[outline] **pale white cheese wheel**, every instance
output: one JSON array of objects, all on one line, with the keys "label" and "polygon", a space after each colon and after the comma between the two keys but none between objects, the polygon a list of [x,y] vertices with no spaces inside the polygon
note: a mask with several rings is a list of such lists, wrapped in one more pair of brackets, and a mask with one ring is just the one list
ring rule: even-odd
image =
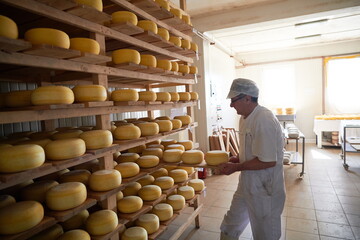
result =
[{"label": "pale white cheese wheel", "polygon": [[157,61],[156,57],[152,55],[142,54],[141,53],[141,58],[140,65],[142,65],[152,67],[156,67]]},{"label": "pale white cheese wheel", "polygon": [[165,150],[163,154],[163,161],[170,163],[176,163],[181,161],[181,157],[183,153],[183,151],[179,149],[167,149],[169,150]]},{"label": "pale white cheese wheel", "polygon": [[153,207],[152,212],[158,216],[160,221],[166,221],[172,218],[173,214],[173,209],[171,205],[166,203],[159,203]]},{"label": "pale white cheese wheel", "polygon": [[217,165],[228,162],[229,158],[229,156],[227,152],[226,151],[216,150],[211,150],[213,151],[208,151],[205,155],[205,160],[208,165]]},{"label": "pale white cheese wheel", "polygon": [[2,208],[12,204],[16,203],[16,201],[14,197],[10,195],[0,195],[0,208]]},{"label": "pale white cheese wheel", "polygon": [[183,145],[179,144],[173,144],[166,146],[166,150],[173,149],[178,149],[182,151],[185,151],[185,147]]},{"label": "pale white cheese wheel", "polygon": [[189,186],[193,187],[196,192],[201,191],[205,188],[205,184],[203,180],[199,179],[191,179],[188,183]]},{"label": "pale white cheese wheel", "polygon": [[147,175],[143,177],[136,181],[142,186],[144,186],[153,184],[153,183],[155,180],[154,176],[150,175]]},{"label": "pale white cheese wheel", "polygon": [[185,199],[182,195],[174,194],[176,195],[171,195],[167,197],[166,203],[170,204],[175,212],[176,211],[183,209],[185,205]]},{"label": "pale white cheese wheel", "polygon": [[41,105],[60,104],[71,104],[73,103],[75,98],[74,97],[73,91],[69,88],[64,86],[41,86],[43,87],[39,87],[32,92],[31,97],[31,101],[33,105]]},{"label": "pale white cheese wheel", "polygon": [[141,134],[141,131],[139,127],[132,124],[127,124],[129,125],[118,126],[113,132],[115,139],[120,140],[128,140],[140,138]]},{"label": "pale white cheese wheel", "polygon": [[140,157],[139,154],[135,153],[122,153],[121,155],[117,157],[116,161],[119,163],[128,162],[136,162],[136,160]]},{"label": "pale white cheese wheel", "polygon": [[171,100],[171,96],[169,92],[159,92],[155,93],[157,94],[157,101],[166,102],[172,101]]},{"label": "pale white cheese wheel", "polygon": [[125,197],[128,196],[136,196],[139,190],[141,189],[142,185],[140,183],[136,182],[130,182],[132,183],[128,183],[125,187],[122,192]]},{"label": "pale white cheese wheel", "polygon": [[199,164],[203,162],[204,158],[204,153],[200,150],[187,150],[189,151],[185,151],[181,157],[181,161],[186,164]]},{"label": "pale white cheese wheel", "polygon": [[74,93],[76,103],[77,102],[92,102],[105,101],[107,98],[107,91],[105,87],[101,85],[76,85],[72,90]]},{"label": "pale white cheese wheel", "polygon": [[157,120],[156,122],[159,126],[159,132],[167,132],[172,130],[173,128],[172,122],[169,120]]},{"label": "pale white cheese wheel", "polygon": [[79,137],[83,132],[82,130],[78,129],[70,129],[62,131],[55,133],[50,137],[54,140],[66,139],[73,138],[79,138]]},{"label": "pale white cheese wheel", "polygon": [[113,231],[117,227],[118,223],[118,219],[117,215],[114,211],[110,210],[101,210],[93,213],[87,218],[86,223],[86,231],[91,235],[104,235]]},{"label": "pale white cheese wheel", "polygon": [[115,188],[119,187],[121,185],[122,179],[120,172],[114,169],[110,169],[108,170],[100,170],[93,173],[91,175],[89,178],[89,186],[91,190],[96,191],[108,191]]},{"label": "pale white cheese wheel", "polygon": [[85,169],[76,169],[78,170],[73,170],[66,173],[60,175],[59,180],[60,183],[71,182],[80,182],[86,185],[88,184],[88,181],[91,174],[90,171],[89,171]]},{"label": "pale white cheese wheel", "polygon": [[190,124],[192,121],[192,120],[191,116],[187,115],[183,115],[185,116],[175,116],[174,119],[178,119],[181,120],[182,124],[182,126]]},{"label": "pale white cheese wheel", "polygon": [[159,159],[162,158],[163,154],[163,152],[161,148],[147,148],[143,150],[142,154],[143,156],[148,155],[153,155],[158,157]]},{"label": "pale white cheese wheel", "polygon": [[53,187],[46,192],[46,204],[49,209],[54,210],[61,211],[70,209],[78,206],[85,202],[87,195],[87,191],[85,185],[81,183],[77,182],[70,182],[66,183],[63,183]]},{"label": "pale white cheese wheel", "polygon": [[116,90],[111,93],[111,99],[114,101],[118,101],[122,102],[127,101],[138,101],[139,97],[139,95],[137,91],[133,89],[118,89],[120,90]]},{"label": "pale white cheese wheel", "polygon": [[154,167],[158,165],[160,161],[159,157],[154,155],[144,155],[146,156],[142,156],[135,162],[142,168],[150,168]]},{"label": "pale white cheese wheel", "polygon": [[146,230],[142,227],[133,227],[126,229],[122,236],[121,240],[148,240],[148,235]]},{"label": "pale white cheese wheel", "polygon": [[179,93],[175,92],[169,92],[171,97],[171,101],[176,102],[180,100],[180,98]]},{"label": "pale white cheese wheel", "polygon": [[162,190],[166,190],[174,186],[174,179],[168,176],[162,176],[164,177],[159,177],[155,179],[154,184],[155,185],[159,186]]},{"label": "pale white cheese wheel", "polygon": [[35,182],[29,185],[28,185],[20,190],[21,199],[24,200],[31,200],[36,201],[42,203],[46,202],[45,201],[46,192],[51,188],[59,184],[57,181],[51,180],[42,180],[44,181]]},{"label": "pale white cheese wheel", "polygon": [[119,171],[121,174],[122,178],[127,178],[135,176],[140,173],[140,169],[138,165],[139,164],[137,164],[133,162],[123,162],[125,163],[121,163],[115,166],[115,169]]},{"label": "pale white cheese wheel", "polygon": [[91,240],[90,234],[85,231],[80,229],[75,229],[66,232],[60,236],[57,240],[72,240],[76,239],[87,240]]},{"label": "pale white cheese wheel", "polygon": [[167,169],[163,168],[161,168],[157,170],[150,174],[155,178],[155,179],[162,176],[168,176],[168,172]]},{"label": "pale white cheese wheel", "polygon": [[182,121],[178,119],[172,119],[171,121],[173,125],[173,129],[178,129],[182,127]]},{"label": "pale white cheese wheel", "polygon": [[138,101],[150,101],[148,102],[156,101],[157,96],[156,93],[157,92],[151,91],[140,91],[139,93],[138,91],[139,97]]},{"label": "pale white cheese wheel", "polygon": [[155,135],[159,133],[159,127],[157,123],[153,122],[148,122],[144,123],[139,123],[138,126],[140,128],[141,132],[141,136],[150,136]]},{"label": "pale white cheese wheel", "polygon": [[50,160],[62,160],[69,159],[81,156],[84,154],[86,150],[86,146],[84,140],[81,139],[71,138],[69,139],[56,140],[51,142],[45,146],[45,150],[46,158]]},{"label": "pale white cheese wheel", "polygon": [[109,147],[112,145],[113,141],[112,133],[108,130],[90,130],[92,131],[87,131],[81,134],[79,137],[85,141],[86,147],[87,149],[91,149],[91,150]]},{"label": "pale white cheese wheel", "polygon": [[160,221],[157,215],[153,214],[149,213],[151,214],[144,214],[139,217],[136,221],[136,225],[145,228],[148,234],[156,233],[154,232],[158,231],[160,225]]},{"label": "pale white cheese wheel", "polygon": [[191,96],[189,92],[178,92],[180,100],[181,101],[189,101],[191,98]]},{"label": "pale white cheese wheel", "polygon": [[177,192],[180,196],[181,194],[185,199],[186,200],[192,199],[195,195],[195,191],[193,187],[189,186],[183,186],[179,187]]},{"label": "pale white cheese wheel", "polygon": [[84,226],[87,219],[89,217],[89,213],[87,209],[85,209],[69,219],[61,223],[62,226],[64,230],[68,231],[69,230],[78,229],[76,228],[81,228]]},{"label": "pale white cheese wheel", "polygon": [[133,213],[138,211],[142,208],[143,204],[143,200],[138,196],[126,196],[117,202],[117,207],[120,213]]},{"label": "pale white cheese wheel", "polygon": [[188,175],[187,171],[186,171],[182,169],[174,169],[169,172],[169,176],[173,178],[175,183],[183,182],[187,180],[188,179]]},{"label": "pale white cheese wheel", "polygon": [[193,141],[189,140],[181,140],[177,142],[179,143],[177,144],[179,144],[183,145],[186,151],[189,150],[191,150],[193,147]]},{"label": "pale white cheese wheel", "polygon": [[145,201],[151,201],[155,200],[160,197],[162,192],[160,187],[156,185],[145,185],[147,186],[143,186],[138,192],[138,195]]},{"label": "pale white cheese wheel", "polygon": [[52,240],[56,239],[64,233],[62,226],[60,224],[56,224],[42,231],[34,236],[31,237],[30,240]]}]

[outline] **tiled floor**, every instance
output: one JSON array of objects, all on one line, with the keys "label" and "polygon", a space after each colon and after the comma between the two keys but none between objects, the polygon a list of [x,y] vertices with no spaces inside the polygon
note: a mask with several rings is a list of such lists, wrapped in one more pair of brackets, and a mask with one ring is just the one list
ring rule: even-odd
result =
[{"label": "tiled floor", "polygon": [[[347,154],[347,161],[350,167],[349,171],[345,171],[339,156],[340,149],[331,148],[319,149],[313,144],[307,144],[306,151],[305,177],[299,180],[298,175],[301,170],[301,165],[288,165],[284,166],[285,179],[287,195],[285,207],[282,218],[282,240],[313,240],[356,239],[360,239],[360,154]],[[219,228],[223,217],[230,205],[233,193],[237,186],[239,173],[235,173],[229,176],[218,175],[207,178],[205,182],[207,186],[206,195],[202,201],[204,208],[200,217],[201,228],[197,230],[192,223],[179,239],[184,240],[219,240]],[[169,227],[160,237],[161,240],[167,240],[191,214],[193,208],[187,208]],[[253,239],[249,225],[239,239]],[[294,146],[290,144],[286,148],[292,151]]]}]

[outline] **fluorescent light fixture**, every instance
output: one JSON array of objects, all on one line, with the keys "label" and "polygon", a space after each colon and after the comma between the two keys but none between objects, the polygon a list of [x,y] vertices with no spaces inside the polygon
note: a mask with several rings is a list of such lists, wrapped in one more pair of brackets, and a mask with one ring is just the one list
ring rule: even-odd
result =
[{"label": "fluorescent light fixture", "polygon": [[318,38],[322,36],[321,34],[312,34],[314,35],[309,35],[305,36],[295,37],[295,40],[304,39],[314,38]]},{"label": "fluorescent light fixture", "polygon": [[322,24],[328,21],[330,19],[325,18],[327,19],[322,19],[311,21],[299,23],[297,23],[293,26],[297,27],[300,27],[310,25],[318,24]]}]

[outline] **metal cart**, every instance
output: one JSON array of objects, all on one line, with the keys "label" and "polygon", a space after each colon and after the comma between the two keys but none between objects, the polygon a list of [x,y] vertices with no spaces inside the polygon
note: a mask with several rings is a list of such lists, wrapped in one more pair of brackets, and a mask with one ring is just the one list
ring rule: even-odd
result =
[{"label": "metal cart", "polygon": [[349,166],[346,162],[346,154],[347,152],[360,153],[360,150],[355,149],[351,144],[355,143],[359,143],[360,145],[360,137],[354,138],[347,138],[346,131],[347,129],[356,128],[360,128],[360,125],[345,125],[343,128],[343,135],[341,139],[341,151],[342,149],[341,157],[343,160],[343,166],[347,171],[349,167]]},{"label": "metal cart", "polygon": [[[286,129],[284,131],[285,136],[287,140],[291,139],[296,141],[296,150],[294,153],[294,157],[292,161],[291,160],[291,164],[302,164],[302,170],[299,174],[300,179],[301,178],[304,176],[305,172],[304,170],[305,166],[305,137],[303,133],[299,131],[299,137],[297,138],[290,138]],[[301,161],[298,160],[300,160],[299,147],[298,147],[300,138],[301,140],[302,138],[302,146]]]}]

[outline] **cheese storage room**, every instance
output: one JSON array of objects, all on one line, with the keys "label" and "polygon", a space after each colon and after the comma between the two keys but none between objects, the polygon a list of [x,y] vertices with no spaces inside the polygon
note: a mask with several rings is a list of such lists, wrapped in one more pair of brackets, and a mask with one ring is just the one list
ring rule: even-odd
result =
[{"label": "cheese storage room", "polygon": [[219,1],[197,0],[0,0],[0,239],[87,240],[145,240],[149,239],[170,240],[245,240],[360,239],[360,33],[360,2],[356,0],[227,0]]}]

